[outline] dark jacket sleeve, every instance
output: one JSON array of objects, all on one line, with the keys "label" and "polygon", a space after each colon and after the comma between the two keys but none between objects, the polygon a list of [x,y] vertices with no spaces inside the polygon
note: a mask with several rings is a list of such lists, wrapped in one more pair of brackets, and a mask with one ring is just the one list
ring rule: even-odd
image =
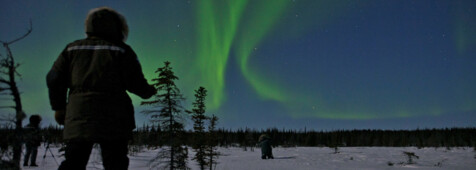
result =
[{"label": "dark jacket sleeve", "polygon": [[149,85],[143,74],[141,66],[136,54],[129,46],[127,57],[126,60],[127,65],[126,63],[128,69],[126,71],[127,78],[126,87],[128,91],[135,94],[144,99],[150,98],[152,95],[156,94],[156,90],[153,86]]},{"label": "dark jacket sleeve", "polygon": [[53,110],[64,110],[66,107],[67,94],[68,82],[68,73],[67,75],[69,64],[65,56],[66,54],[65,49],[60,55],[54,63],[51,69],[48,73],[46,79],[47,83],[50,102],[50,104]]}]

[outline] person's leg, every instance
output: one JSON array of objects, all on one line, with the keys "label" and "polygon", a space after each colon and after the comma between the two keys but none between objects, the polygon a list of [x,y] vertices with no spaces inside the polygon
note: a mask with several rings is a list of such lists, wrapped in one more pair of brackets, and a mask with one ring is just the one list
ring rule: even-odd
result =
[{"label": "person's leg", "polygon": [[86,168],[93,145],[93,143],[91,142],[77,141],[69,141],[71,142],[67,142],[65,150],[65,159],[61,164],[58,169],[59,170],[85,170]]},{"label": "person's leg", "polygon": [[28,162],[30,159],[31,150],[31,146],[27,145],[25,145],[26,151],[24,158],[24,162],[23,166],[28,166]]},{"label": "person's leg", "polygon": [[106,142],[101,142],[100,144],[103,163],[105,170],[127,170],[129,165],[129,160],[127,156],[128,152],[128,143],[127,139],[122,141]]},{"label": "person's leg", "polygon": [[37,152],[38,146],[32,146],[31,149],[31,159],[30,166],[37,166],[36,161],[37,156]]}]

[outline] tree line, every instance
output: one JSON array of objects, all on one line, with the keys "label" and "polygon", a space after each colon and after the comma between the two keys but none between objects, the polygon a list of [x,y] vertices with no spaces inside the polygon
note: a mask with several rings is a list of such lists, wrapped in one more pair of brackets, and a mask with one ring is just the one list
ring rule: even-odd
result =
[{"label": "tree line", "polygon": [[[350,147],[373,146],[396,147],[476,147],[476,128],[454,128],[432,129],[398,130],[350,130],[322,131],[308,130],[310,131],[272,128],[258,130],[249,128],[233,130],[232,129],[218,128],[214,137],[219,147],[255,147],[257,143],[259,136],[264,133],[269,135],[273,140],[273,145],[283,147],[311,146],[324,147]],[[166,134],[160,126],[146,124],[133,131],[133,139],[130,144],[134,146],[153,147],[162,147],[167,145],[165,139]],[[62,128],[58,126],[49,126],[41,129],[46,142],[59,146],[62,142]],[[10,126],[0,127],[1,147],[10,139],[14,138],[14,127]],[[197,133],[192,130],[187,130],[183,133],[185,140],[185,145],[189,146],[193,146],[196,141],[194,139]]]},{"label": "tree line", "polygon": [[[317,131],[313,130],[307,131],[271,128],[259,130],[246,128],[234,130],[221,128],[216,131],[216,138],[218,146],[225,147],[237,146],[238,147],[253,147],[257,146],[259,136],[262,134],[267,134],[271,137],[274,146],[290,147],[303,146],[340,147],[380,146],[389,147],[408,147],[412,146],[419,147],[472,147],[476,146],[476,128],[455,128],[433,129],[399,130],[348,130],[326,131]],[[134,139],[132,144],[139,145],[164,146],[164,144],[162,136],[164,132],[160,127],[146,125],[134,131]],[[196,134],[192,131],[187,131],[184,135],[186,139],[186,145],[193,146],[195,141],[193,138]]]}]

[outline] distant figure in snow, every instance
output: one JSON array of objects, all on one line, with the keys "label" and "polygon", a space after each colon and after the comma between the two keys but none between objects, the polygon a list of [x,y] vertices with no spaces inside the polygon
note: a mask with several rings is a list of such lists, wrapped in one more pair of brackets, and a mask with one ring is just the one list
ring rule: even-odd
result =
[{"label": "distant figure in snow", "polygon": [[94,143],[98,143],[100,146],[103,165],[105,170],[127,170],[129,165],[128,150],[128,142],[132,137],[132,132],[135,127],[134,110],[131,100],[126,90],[145,99],[149,98],[156,93],[156,89],[148,83],[143,74],[138,58],[130,46],[125,43],[128,33],[128,26],[124,17],[113,9],[106,7],[92,9],[88,14],[85,21],[85,30],[87,38],[74,41],[66,46],[54,63],[47,76],[47,82],[51,107],[55,112],[55,119],[60,125],[64,125],[63,137],[66,143],[65,154],[65,159],[59,167],[60,170],[85,169]]},{"label": "distant figure in snow", "polygon": [[39,115],[31,115],[29,119],[29,124],[26,125],[23,130],[24,130],[24,139],[26,150],[26,152],[24,158],[24,162],[23,166],[28,166],[28,162],[30,161],[30,166],[35,167],[37,167],[36,160],[38,147],[40,146],[42,139],[39,126],[42,119]]},{"label": "distant figure in snow", "polygon": [[268,135],[264,134],[262,134],[259,138],[259,144],[261,147],[261,151],[262,155],[261,158],[264,159],[274,159],[272,152],[271,141],[270,137]]}]

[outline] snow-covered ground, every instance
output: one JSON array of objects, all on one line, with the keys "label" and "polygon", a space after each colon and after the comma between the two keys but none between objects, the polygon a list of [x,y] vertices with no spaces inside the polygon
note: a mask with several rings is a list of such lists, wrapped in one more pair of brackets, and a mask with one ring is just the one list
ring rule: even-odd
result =
[{"label": "snow-covered ground", "polygon": [[[323,147],[300,147],[284,148],[278,147],[273,149],[275,159],[269,160],[264,160],[260,159],[260,149],[256,148],[252,151],[244,151],[243,148],[218,148],[222,155],[218,159],[219,164],[215,168],[219,170],[310,170],[322,169],[324,170],[343,169],[373,169],[377,170],[390,169],[415,169],[476,170],[476,152],[471,148],[433,148],[424,148],[420,149],[413,147],[347,147],[339,148],[336,154],[334,149]],[[57,169],[58,165],[55,160],[59,163],[64,159],[58,155],[58,148],[51,148],[52,153],[48,152],[44,158],[45,149],[42,145],[39,149],[37,161],[40,167],[24,167],[24,169],[43,169],[48,170]],[[129,157],[130,161],[129,169],[134,170],[146,170],[151,169],[148,165],[149,160],[157,153],[157,150],[146,150]],[[98,150],[93,150],[88,165],[87,169],[103,169],[100,155]],[[414,164],[406,164],[408,159],[403,152],[412,152],[420,158],[418,159],[414,158]],[[195,162],[189,160],[188,166],[192,169],[199,169]],[[193,156],[194,152],[190,150],[189,157]]]}]

